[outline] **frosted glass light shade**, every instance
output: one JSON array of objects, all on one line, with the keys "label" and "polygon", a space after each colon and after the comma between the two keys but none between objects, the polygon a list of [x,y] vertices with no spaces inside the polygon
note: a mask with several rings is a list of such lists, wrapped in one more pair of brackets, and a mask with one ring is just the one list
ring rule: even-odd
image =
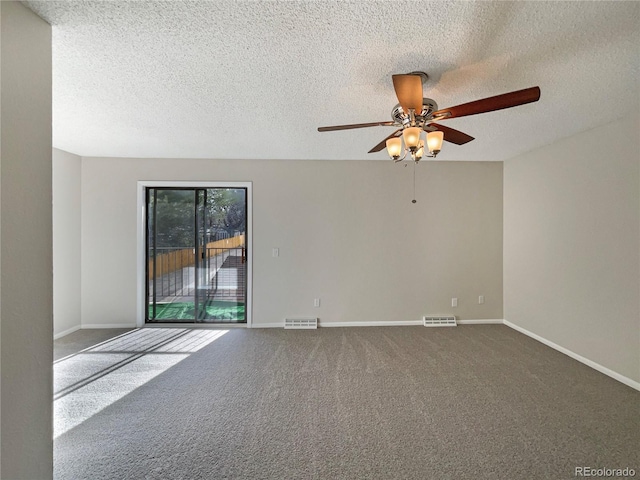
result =
[{"label": "frosted glass light shade", "polygon": [[415,149],[418,145],[420,140],[420,135],[422,131],[419,127],[411,127],[403,129],[403,138],[406,146],[411,149]]},{"label": "frosted glass light shade", "polygon": [[430,152],[440,152],[442,144],[444,135],[444,133],[440,131],[435,131],[427,133],[427,145]]},{"label": "frosted glass light shade", "polygon": [[387,152],[391,158],[397,158],[401,156],[402,150],[402,141],[400,137],[395,137],[387,140],[386,143]]},{"label": "frosted glass light shade", "polygon": [[415,160],[420,160],[424,154],[424,141],[420,139],[417,150],[415,154]]}]

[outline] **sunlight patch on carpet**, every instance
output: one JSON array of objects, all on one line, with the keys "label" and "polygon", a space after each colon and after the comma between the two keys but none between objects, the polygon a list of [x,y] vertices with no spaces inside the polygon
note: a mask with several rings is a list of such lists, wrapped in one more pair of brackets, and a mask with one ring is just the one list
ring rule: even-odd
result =
[{"label": "sunlight patch on carpet", "polygon": [[164,328],[150,328],[135,330],[54,362],[54,439],[77,426],[186,358],[226,334],[229,330],[203,330]]}]

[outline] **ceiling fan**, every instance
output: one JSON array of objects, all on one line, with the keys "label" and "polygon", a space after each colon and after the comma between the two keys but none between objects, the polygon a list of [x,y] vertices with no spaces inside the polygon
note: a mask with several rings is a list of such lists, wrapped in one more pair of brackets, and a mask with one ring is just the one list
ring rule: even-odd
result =
[{"label": "ceiling fan", "polygon": [[[317,131],[322,132],[380,126],[392,126],[398,128],[367,153],[379,152],[386,147],[389,155],[395,162],[403,161],[408,152],[412,159],[417,162],[424,156],[426,139],[427,157],[434,158],[440,151],[443,140],[460,146],[475,139],[460,131],[433,122],[459,117],[489,112],[521,105],[537,101],[540,97],[540,90],[538,86],[486,98],[439,110],[435,101],[429,98],[423,98],[423,85],[429,77],[426,73],[418,71],[407,74],[392,75],[395,92],[399,102],[391,112],[392,121],[320,127]],[[423,130],[425,134],[425,140],[421,139]],[[403,139],[405,147],[401,146]]]}]

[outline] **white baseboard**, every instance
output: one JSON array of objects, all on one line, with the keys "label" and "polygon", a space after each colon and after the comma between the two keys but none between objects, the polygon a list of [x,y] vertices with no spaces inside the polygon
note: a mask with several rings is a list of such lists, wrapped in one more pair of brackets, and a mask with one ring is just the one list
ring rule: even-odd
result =
[{"label": "white baseboard", "polygon": [[[373,321],[355,322],[351,321],[349,322],[330,322],[319,320],[318,325],[320,327],[357,327],[378,326],[376,327],[385,326],[423,326],[423,320],[393,321]],[[457,320],[457,323],[462,325],[467,324],[471,325],[472,324],[503,324],[503,319],[472,319],[470,320]]]},{"label": "white baseboard", "polygon": [[456,320],[456,323],[460,325],[474,325],[495,324],[504,324],[504,320],[502,319],[469,319],[467,320]]},{"label": "white baseboard", "polygon": [[56,340],[72,333],[81,329],[82,327],[78,325],[68,329],[56,334],[54,334],[53,339]]},{"label": "white baseboard", "polygon": [[376,321],[354,322],[333,322],[319,321],[318,324],[319,327],[348,327],[387,326],[419,326],[423,325],[423,320],[410,320],[408,321]]},{"label": "white baseboard", "polygon": [[124,324],[120,323],[116,324],[82,324],[80,328],[85,329],[105,329],[128,328],[138,328],[135,322],[133,323],[128,323]]},{"label": "white baseboard", "polygon": [[[318,321],[318,327],[355,327],[378,326],[405,326],[422,325],[422,321],[419,321],[404,321],[394,322],[392,321],[386,322],[326,322]],[[277,323],[254,323],[251,328],[255,329],[260,328],[284,328],[284,322],[279,322]]]},{"label": "white baseboard", "polygon": [[635,381],[599,364],[580,355],[572,351],[523,328],[504,319],[504,324],[515,330],[528,336],[564,354],[600,372],[630,387],[640,391],[640,382]]}]

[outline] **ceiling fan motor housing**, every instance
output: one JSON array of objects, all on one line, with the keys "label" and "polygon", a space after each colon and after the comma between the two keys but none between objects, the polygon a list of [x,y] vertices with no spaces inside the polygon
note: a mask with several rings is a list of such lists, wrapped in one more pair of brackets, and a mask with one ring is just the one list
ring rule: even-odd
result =
[{"label": "ceiling fan motor housing", "polygon": [[[431,119],[434,112],[438,110],[437,104],[433,99],[427,98],[423,98],[422,112],[416,112],[415,118],[416,122],[416,126],[422,127],[425,123]],[[391,115],[394,122],[399,125],[408,126],[410,125],[410,117],[409,113],[404,111],[401,105],[397,104],[392,110]]]}]

